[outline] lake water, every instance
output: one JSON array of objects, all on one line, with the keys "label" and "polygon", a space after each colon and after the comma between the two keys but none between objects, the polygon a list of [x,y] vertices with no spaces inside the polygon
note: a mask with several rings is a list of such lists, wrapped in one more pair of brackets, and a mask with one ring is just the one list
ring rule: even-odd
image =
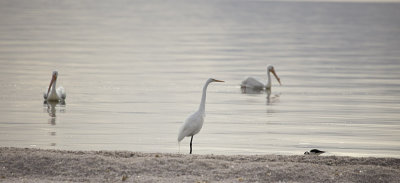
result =
[{"label": "lake water", "polygon": [[[400,157],[400,3],[356,3],[278,2],[230,0],[180,1],[135,1],[125,0],[109,1],[27,0],[23,1],[1,0],[0,8],[0,146],[29,147],[48,149],[83,150],[119,150],[178,153],[177,133],[184,119],[198,108],[204,83],[210,77],[227,81],[223,83],[212,83],[208,88],[205,123],[200,133],[194,137],[193,153],[198,154],[280,154],[297,155],[314,148],[328,151],[327,155]],[[281,87],[273,77],[272,93],[243,93],[239,85],[246,76],[254,76],[266,82],[266,69],[269,64],[273,65],[282,82]],[[42,95],[49,85],[53,69],[59,71],[58,85],[63,85],[67,92],[66,104],[44,104]],[[190,137],[181,142],[180,153],[188,153]]]}]

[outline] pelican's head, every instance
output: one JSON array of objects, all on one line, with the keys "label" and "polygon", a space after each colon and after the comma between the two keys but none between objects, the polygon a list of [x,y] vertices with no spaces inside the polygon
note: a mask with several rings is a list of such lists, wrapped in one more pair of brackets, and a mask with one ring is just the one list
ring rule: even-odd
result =
[{"label": "pelican's head", "polygon": [[273,66],[271,65],[270,64],[267,68],[267,72],[269,72],[273,73],[273,74],[281,86],[281,84],[280,79],[277,75]]},{"label": "pelican's head", "polygon": [[52,76],[52,77],[48,90],[47,95],[47,97],[52,86],[57,79],[58,75],[58,71],[53,71]]},{"label": "pelican's head", "polygon": [[52,80],[56,80],[58,76],[58,71],[53,71],[52,76]]},{"label": "pelican's head", "polygon": [[211,78],[210,77],[207,81],[207,83],[216,82],[224,82],[224,81]]}]

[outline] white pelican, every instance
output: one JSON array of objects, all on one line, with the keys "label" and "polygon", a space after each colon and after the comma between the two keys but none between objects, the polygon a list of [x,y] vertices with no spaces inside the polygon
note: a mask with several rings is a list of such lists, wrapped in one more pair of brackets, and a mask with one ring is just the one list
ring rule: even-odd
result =
[{"label": "white pelican", "polygon": [[208,85],[212,82],[223,82],[225,81],[218,80],[211,78],[209,78],[206,82],[203,88],[203,91],[200,105],[198,110],[191,115],[186,119],[184,123],[181,127],[179,131],[178,140],[178,144],[184,137],[188,137],[191,136],[190,147],[190,154],[192,154],[192,144],[193,136],[198,133],[201,129],[203,124],[205,115],[205,111],[206,93]]},{"label": "white pelican", "polygon": [[271,89],[271,79],[270,72],[272,72],[279,83],[281,85],[280,79],[277,75],[273,66],[271,65],[270,64],[267,68],[267,76],[268,78],[266,86],[265,84],[252,77],[248,77],[244,80],[242,81],[241,86],[243,88],[248,88],[256,90],[263,90],[264,88],[269,89]]},{"label": "white pelican", "polygon": [[62,87],[60,87],[56,89],[56,85],[58,74],[58,72],[57,71],[53,71],[52,76],[52,78],[49,86],[47,92],[44,93],[44,99],[47,101],[64,101],[66,97],[66,93],[64,88]]},{"label": "white pelican", "polygon": [[325,153],[325,151],[321,151],[317,149],[311,149],[309,153],[307,150],[304,154],[305,155],[317,155],[317,156],[323,153]]}]

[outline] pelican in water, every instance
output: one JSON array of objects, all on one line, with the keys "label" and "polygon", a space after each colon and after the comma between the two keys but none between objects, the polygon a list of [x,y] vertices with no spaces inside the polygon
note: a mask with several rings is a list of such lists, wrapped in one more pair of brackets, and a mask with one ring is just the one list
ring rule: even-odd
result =
[{"label": "pelican in water", "polygon": [[208,85],[212,82],[223,82],[225,81],[218,80],[211,78],[209,78],[206,82],[203,88],[203,91],[200,105],[198,110],[187,118],[181,127],[179,131],[178,139],[178,143],[183,140],[184,137],[191,137],[190,146],[190,154],[192,154],[192,144],[193,136],[198,133],[201,129],[203,125],[205,115],[205,111],[206,93]]},{"label": "pelican in water", "polygon": [[57,71],[53,71],[52,76],[52,78],[49,86],[47,92],[45,92],[43,96],[44,96],[45,101],[64,101],[66,97],[66,93],[64,88],[62,87],[56,88],[56,84],[58,75],[58,72]]},{"label": "pelican in water", "polygon": [[265,87],[265,89],[270,90],[271,88],[271,78],[270,73],[273,73],[275,77],[281,86],[280,78],[277,75],[273,66],[271,65],[270,64],[267,68],[267,84],[262,83],[264,82],[259,81],[256,79],[252,77],[248,77],[244,80],[242,81],[241,86],[242,88],[246,88],[256,90],[263,90]]}]

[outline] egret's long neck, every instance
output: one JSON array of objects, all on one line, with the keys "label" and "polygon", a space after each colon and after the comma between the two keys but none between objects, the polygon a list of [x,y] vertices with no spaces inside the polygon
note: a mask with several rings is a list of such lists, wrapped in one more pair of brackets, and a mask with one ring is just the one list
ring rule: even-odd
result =
[{"label": "egret's long neck", "polygon": [[269,69],[267,72],[267,81],[266,88],[271,88],[271,77]]},{"label": "egret's long neck", "polygon": [[203,114],[205,113],[205,109],[206,95],[207,88],[209,84],[209,82],[208,82],[204,85],[203,90],[201,101],[199,108],[199,111],[203,113]]}]

